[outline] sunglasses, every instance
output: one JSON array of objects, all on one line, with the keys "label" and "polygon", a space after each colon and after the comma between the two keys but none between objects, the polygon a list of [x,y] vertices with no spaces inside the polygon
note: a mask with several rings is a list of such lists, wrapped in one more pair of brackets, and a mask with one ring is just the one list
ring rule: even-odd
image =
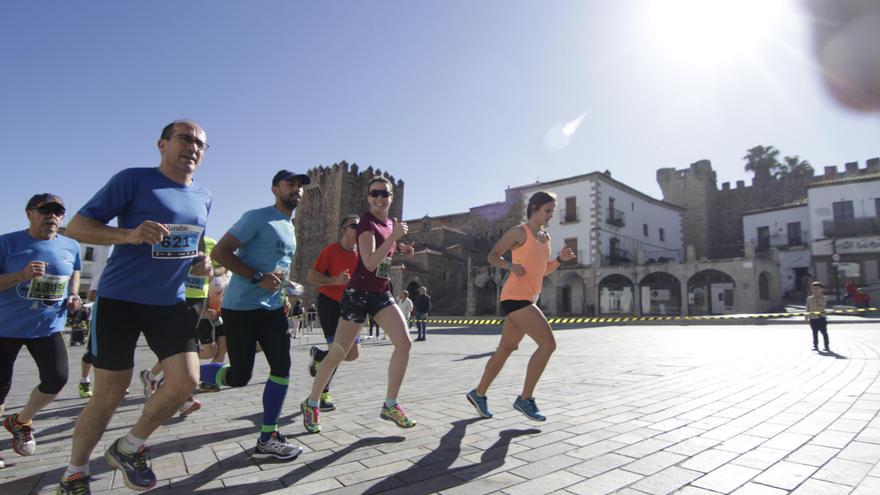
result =
[{"label": "sunglasses", "polygon": [[376,190],[372,190],[369,192],[369,196],[376,198],[382,197],[383,198],[388,198],[393,194],[387,190],[382,189],[378,189]]},{"label": "sunglasses", "polygon": [[349,228],[353,229],[357,229],[358,225],[358,223],[353,223],[343,227],[343,230],[349,229]]},{"label": "sunglasses", "polygon": [[43,215],[48,215],[52,214],[60,216],[63,216],[66,212],[65,208],[59,205],[55,204],[51,204],[47,205],[43,205],[33,209]]}]

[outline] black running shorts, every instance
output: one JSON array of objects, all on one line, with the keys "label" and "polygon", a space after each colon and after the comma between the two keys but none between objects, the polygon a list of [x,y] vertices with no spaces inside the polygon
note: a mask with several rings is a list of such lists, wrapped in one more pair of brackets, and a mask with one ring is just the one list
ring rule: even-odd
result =
[{"label": "black running shorts", "polygon": [[346,289],[343,294],[340,306],[341,316],[344,320],[359,323],[365,322],[367,316],[373,317],[380,311],[386,307],[396,303],[391,292],[379,293],[356,289]]},{"label": "black running shorts", "polygon": [[197,327],[197,332],[199,343],[203,344],[207,344],[215,342],[215,330],[214,326],[208,318],[204,318],[199,320]]},{"label": "black running shorts", "polygon": [[90,337],[90,350],[94,357],[94,367],[115,371],[127,370],[134,368],[134,354],[140,334],[143,333],[148,345],[160,361],[166,358],[180,353],[196,351],[196,335],[192,312],[184,301],[168,306],[143,304],[107,298],[98,298],[93,309],[95,315]]},{"label": "black running shorts", "polygon": [[508,315],[513,312],[526,307],[532,304],[532,301],[528,300],[502,300],[500,303],[500,307],[504,316]]}]

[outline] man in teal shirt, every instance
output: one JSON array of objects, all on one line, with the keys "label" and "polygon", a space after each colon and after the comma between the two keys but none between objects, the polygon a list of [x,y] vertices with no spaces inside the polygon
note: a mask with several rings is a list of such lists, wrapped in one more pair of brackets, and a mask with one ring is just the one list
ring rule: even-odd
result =
[{"label": "man in teal shirt", "polygon": [[295,249],[295,239],[292,215],[302,196],[302,187],[310,183],[309,176],[281,170],[272,179],[272,191],[275,197],[274,205],[248,211],[230,228],[213,249],[210,257],[233,273],[222,303],[230,365],[214,363],[201,365],[201,381],[223,386],[244,387],[252,377],[256,346],[258,342],[270,366],[270,373],[263,392],[263,422],[253,457],[292,460],[302,452],[302,448],[288,443],[278,430],[278,420],[288,387],[291,362],[287,320],[283,310],[284,300],[283,289],[289,282],[290,269]]}]

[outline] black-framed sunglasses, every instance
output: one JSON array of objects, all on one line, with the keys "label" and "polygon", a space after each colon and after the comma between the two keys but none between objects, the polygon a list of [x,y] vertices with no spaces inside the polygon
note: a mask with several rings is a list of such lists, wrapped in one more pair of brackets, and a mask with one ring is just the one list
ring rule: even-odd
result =
[{"label": "black-framed sunglasses", "polygon": [[377,189],[369,192],[369,196],[376,198],[382,197],[383,198],[388,198],[393,194],[389,191],[384,189]]},{"label": "black-framed sunglasses", "polygon": [[46,205],[42,205],[32,209],[40,214],[44,215],[48,215],[52,214],[56,215],[61,216],[65,215],[66,209],[60,205],[54,204],[50,204]]},{"label": "black-framed sunglasses", "polygon": [[209,144],[204,142],[197,138],[188,135],[182,134],[174,134],[173,137],[177,137],[179,141],[188,146],[194,144],[196,145],[197,149],[203,151],[207,150],[210,146]]}]

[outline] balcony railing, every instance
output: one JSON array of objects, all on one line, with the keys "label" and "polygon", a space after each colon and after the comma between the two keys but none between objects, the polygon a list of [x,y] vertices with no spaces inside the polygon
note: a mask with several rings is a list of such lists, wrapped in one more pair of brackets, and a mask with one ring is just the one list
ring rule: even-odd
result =
[{"label": "balcony railing", "polygon": [[869,235],[880,234],[880,217],[863,217],[845,220],[827,220],[823,221],[823,232],[825,237],[842,237],[862,235]]},{"label": "balcony railing", "polygon": [[810,241],[809,232],[808,230],[803,230],[799,238],[791,238],[786,234],[782,234],[774,235],[769,237],[769,243],[765,244],[761,244],[756,242],[755,246],[756,252],[760,253],[769,252],[770,248],[786,248],[808,246]]},{"label": "balcony railing", "polygon": [[574,208],[564,208],[558,212],[560,224],[580,222],[579,207]]},{"label": "balcony railing", "polygon": [[621,249],[614,249],[608,254],[602,254],[602,266],[613,266],[628,265],[634,263],[634,261],[629,251]]},{"label": "balcony railing", "polygon": [[625,216],[623,211],[615,209],[611,209],[608,211],[608,215],[606,219],[606,223],[618,227],[623,227],[625,224]]}]

